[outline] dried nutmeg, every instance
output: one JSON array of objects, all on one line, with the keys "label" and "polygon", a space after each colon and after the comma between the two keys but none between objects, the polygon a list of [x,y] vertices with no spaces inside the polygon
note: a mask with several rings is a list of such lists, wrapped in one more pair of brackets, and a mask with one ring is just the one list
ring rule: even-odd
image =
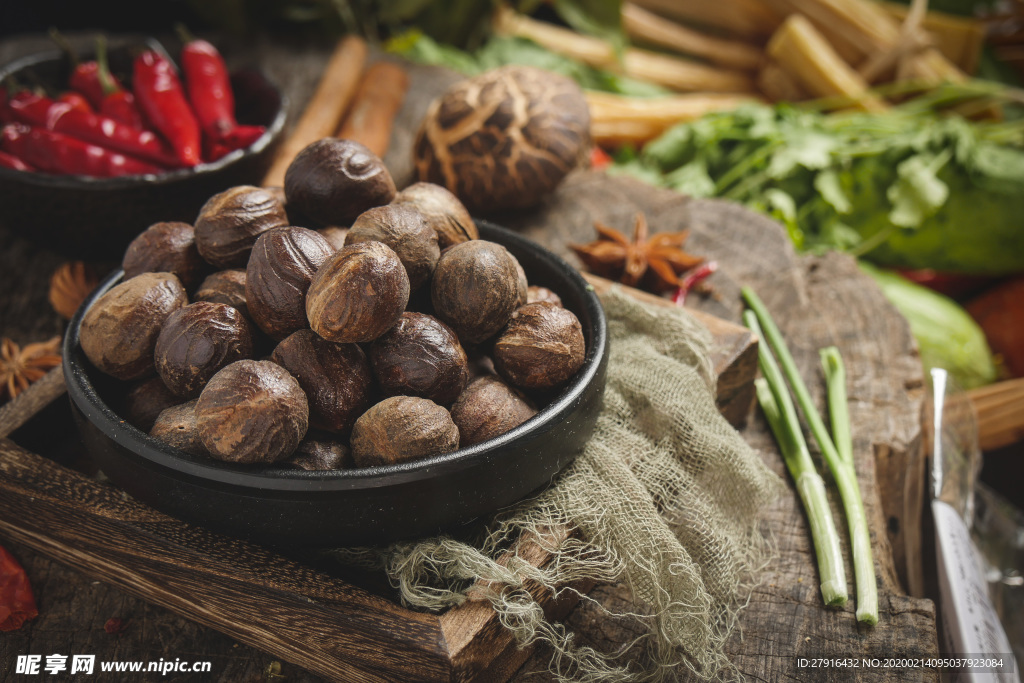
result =
[{"label": "dried nutmeg", "polygon": [[334,251],[326,239],[314,231],[298,227],[282,227],[265,232],[257,240],[247,265],[246,296],[249,313],[253,320],[265,333],[276,339],[282,339],[295,331],[306,327],[305,297],[314,274]]},{"label": "dried nutmeg", "polygon": [[468,211],[455,195],[443,186],[424,182],[418,182],[399,192],[391,204],[398,206],[407,206],[417,210],[437,234],[440,249],[466,241],[479,238],[478,230]]},{"label": "dried nutmeg", "polygon": [[347,468],[349,461],[349,449],[343,444],[336,441],[308,438],[302,441],[294,453],[285,463],[295,468],[310,471],[327,471]]},{"label": "dried nutmeg", "polygon": [[348,229],[335,226],[329,226],[316,231],[325,238],[336,252],[345,246]]},{"label": "dried nutmeg", "polygon": [[337,342],[367,342],[376,339],[396,323],[408,303],[410,288],[407,272],[398,256],[387,246],[379,242],[366,242],[345,247],[329,258],[317,272],[307,292],[306,301],[307,318],[312,329],[323,338]]},{"label": "dried nutmeg", "polygon": [[460,445],[464,447],[489,440],[507,432],[534,416],[537,412],[527,400],[498,377],[484,376],[476,379],[466,388],[452,407],[451,415],[460,432]]},{"label": "dried nutmeg", "polygon": [[191,291],[200,281],[206,266],[201,257],[195,243],[194,229],[191,225],[181,222],[160,222],[151,226],[137,236],[129,245],[125,253],[122,264],[126,280],[144,272],[171,272],[177,276],[186,290]]},{"label": "dried nutmeg", "polygon": [[519,300],[519,277],[515,260],[503,246],[485,240],[471,240],[448,248],[438,261],[431,286],[432,302],[439,318],[452,327],[463,342],[479,343],[495,334],[507,323]]},{"label": "dried nutmeg", "polygon": [[194,300],[226,304],[235,308],[241,313],[247,317],[249,316],[245,290],[246,284],[246,271],[242,269],[231,269],[216,272],[206,277],[200,285],[194,296]]},{"label": "dried nutmeg", "polygon": [[306,397],[298,383],[285,369],[270,361],[240,360],[220,370],[209,382],[198,399],[195,411],[199,434],[204,446],[212,457],[226,461],[245,464],[276,462],[291,455],[303,438],[308,428],[309,407]]},{"label": "dried nutmeg", "polygon": [[125,403],[125,412],[130,423],[145,432],[149,432],[158,416],[166,409],[180,404],[182,400],[170,391],[159,376],[135,384],[127,393]]},{"label": "dried nutmeg", "polygon": [[170,273],[144,273],[117,285],[93,303],[83,318],[80,331],[80,343],[85,354],[96,367],[105,373],[121,380],[140,379],[154,372],[153,354],[159,333],[165,321],[170,314],[188,303],[185,291],[177,277]]},{"label": "dried nutmeg", "polygon": [[523,306],[516,310],[507,326],[495,342],[493,354],[495,369],[504,377],[516,386],[528,389],[546,389],[555,387],[565,382],[583,365],[585,353],[585,345],[581,324],[571,311],[548,302],[540,302]]},{"label": "dried nutmeg", "polygon": [[358,215],[371,208],[387,204],[395,197],[396,187],[391,175],[380,158],[362,144],[351,140],[325,138],[311,144],[302,150],[287,169],[285,177],[285,189],[288,205],[295,208],[321,225],[349,225]]},{"label": "dried nutmeg", "polygon": [[510,254],[510,257],[514,260],[518,275],[517,288],[517,308],[528,303],[528,291],[529,287],[527,277],[525,272],[518,260]]},{"label": "dried nutmeg", "polygon": [[372,407],[357,420],[352,432],[351,443],[353,461],[357,467],[389,465],[457,450],[459,446],[459,432],[448,411],[429,400],[417,397],[397,396],[383,400]]},{"label": "dried nutmeg", "polygon": [[203,206],[195,224],[195,240],[199,252],[206,261],[219,268],[246,267],[254,243],[259,235],[272,228],[287,226],[289,222],[283,204],[271,191],[251,186],[237,186],[213,196]]},{"label": "dried nutmeg", "polygon": [[411,208],[388,205],[367,210],[356,219],[346,236],[346,245],[370,241],[377,241],[388,245],[398,256],[406,268],[412,290],[416,290],[431,277],[440,255],[437,235],[418,212]]},{"label": "dried nutmeg", "polygon": [[562,306],[562,301],[559,295],[548,288],[540,286],[528,286],[527,303],[547,302],[552,303],[558,306]]},{"label": "dried nutmeg", "polygon": [[207,452],[200,439],[196,421],[196,410],[197,398],[186,403],[168,408],[161,412],[156,419],[148,434],[153,437],[176,449],[195,455],[206,455]]},{"label": "dried nutmeg", "polygon": [[196,397],[212,376],[226,365],[253,356],[253,342],[249,324],[238,310],[225,304],[200,301],[185,306],[169,315],[157,340],[154,357],[157,373],[171,392],[183,398]]},{"label": "dried nutmeg", "polygon": [[350,343],[339,344],[325,340],[307,328],[294,333],[279,343],[270,359],[286,369],[296,379],[308,398],[311,424],[336,432],[347,430],[370,404],[373,377],[369,363],[363,351],[358,345]]},{"label": "dried nutmeg", "polygon": [[394,327],[370,345],[368,354],[374,373],[386,395],[405,395],[422,397],[443,405],[452,404],[460,394],[468,381],[467,356],[454,332],[446,325],[432,316],[413,312],[405,312]]}]

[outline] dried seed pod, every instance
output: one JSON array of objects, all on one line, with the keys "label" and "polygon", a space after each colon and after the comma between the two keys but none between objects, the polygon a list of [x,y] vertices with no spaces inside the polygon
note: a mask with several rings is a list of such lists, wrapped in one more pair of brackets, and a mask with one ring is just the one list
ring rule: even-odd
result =
[{"label": "dried seed pod", "polygon": [[549,302],[558,306],[563,306],[562,301],[559,295],[553,291],[545,287],[537,286],[528,286],[527,303]]},{"label": "dried seed pod", "polygon": [[346,245],[370,241],[382,242],[393,249],[406,268],[412,290],[416,290],[431,277],[440,255],[437,235],[418,212],[411,208],[388,205],[367,210],[356,219],[346,236]]},{"label": "dried seed pod", "polygon": [[249,325],[244,316],[236,309],[225,304],[201,301],[193,303],[174,311],[165,322],[156,343],[154,361],[159,376],[171,392],[182,398],[196,397],[212,376],[228,364],[253,356],[253,342]]},{"label": "dried seed pod", "polygon": [[387,204],[394,198],[396,191],[395,183],[382,160],[362,144],[351,140],[325,138],[311,144],[302,150],[287,169],[285,177],[285,189],[288,205],[292,206],[321,225],[349,225],[358,215],[371,208]]},{"label": "dried seed pod", "polygon": [[207,262],[219,268],[245,267],[253,246],[260,234],[271,229],[288,225],[288,218],[282,203],[272,192],[252,186],[237,186],[213,196],[203,206],[195,224],[195,239],[199,252]]},{"label": "dried seed pod", "polygon": [[528,389],[549,389],[564,383],[583,365],[585,353],[585,345],[581,324],[571,311],[547,302],[542,302],[525,305],[516,310],[507,326],[495,342],[493,351],[495,369],[514,385]]},{"label": "dried seed pod", "polygon": [[285,369],[270,361],[240,360],[225,367],[213,376],[198,399],[195,412],[200,437],[205,448],[215,459],[244,464],[276,462],[292,454],[307,432],[309,412],[307,399],[298,382]]},{"label": "dried seed pod", "polygon": [[316,231],[325,238],[335,251],[342,249],[346,243],[347,228],[333,226],[329,226]]},{"label": "dried seed pod", "polygon": [[188,303],[185,291],[177,277],[170,273],[143,273],[114,287],[95,302],[83,317],[80,332],[80,343],[85,354],[96,367],[105,373],[122,380],[140,379],[154,372],[153,352],[162,326],[170,314]]},{"label": "dried seed pod", "polygon": [[162,411],[158,416],[149,432],[151,436],[174,448],[193,455],[207,455],[207,451],[199,437],[195,410],[198,399],[194,399],[186,403],[170,407]]},{"label": "dried seed pod", "polygon": [[201,257],[195,243],[195,234],[192,226],[182,222],[162,222],[152,225],[140,234],[129,244],[122,262],[125,281],[144,272],[171,272],[177,276],[186,290],[191,291],[201,280],[206,266]]},{"label": "dried seed pod", "polygon": [[337,441],[308,438],[302,441],[294,453],[285,463],[292,467],[308,471],[328,471],[348,468],[350,462],[349,449],[343,444]]},{"label": "dried seed pod", "polygon": [[308,321],[315,332],[326,339],[337,342],[366,342],[376,339],[396,323],[408,303],[410,288],[407,272],[398,256],[387,246],[379,242],[366,242],[346,247],[332,255],[316,273],[307,293],[306,310]]},{"label": "dried seed pod", "polygon": [[136,384],[128,391],[125,401],[125,412],[130,423],[142,431],[149,433],[158,416],[166,409],[180,404],[181,399],[173,394],[166,386],[160,377],[156,376]]},{"label": "dried seed pod", "polygon": [[485,240],[472,240],[448,248],[438,262],[431,285],[432,302],[439,318],[452,327],[463,342],[479,343],[501,330],[517,306],[519,297],[519,277],[515,261],[503,246]]},{"label": "dried seed pod", "polygon": [[406,311],[394,327],[370,345],[368,355],[374,374],[386,395],[405,395],[422,397],[443,405],[451,404],[460,395],[468,380],[467,356],[453,330],[432,316]]},{"label": "dried seed pod", "polygon": [[397,194],[391,204],[411,207],[418,211],[437,234],[440,249],[466,241],[479,238],[478,230],[468,211],[455,195],[443,186],[424,182],[418,182],[406,188]]},{"label": "dried seed pod", "polygon": [[246,295],[246,271],[242,269],[230,269],[216,272],[206,277],[200,285],[194,296],[194,300],[225,304],[235,308],[245,316],[249,317]]},{"label": "dried seed pod", "polygon": [[373,378],[369,362],[359,345],[349,343],[339,344],[325,340],[308,328],[294,333],[279,343],[271,356],[271,360],[286,369],[299,383],[309,400],[311,424],[339,433],[349,428],[370,404]]},{"label": "dried seed pod", "polygon": [[246,298],[250,315],[255,323],[272,338],[280,340],[297,330],[306,327],[305,297],[314,274],[334,251],[326,239],[314,231],[297,227],[283,227],[267,231],[258,238],[251,254],[246,271]]},{"label": "dried seed pod", "polygon": [[454,451],[459,448],[459,432],[446,409],[426,399],[415,397],[397,396],[383,400],[372,407],[357,420],[352,432],[351,443],[353,461],[357,467],[389,465]]},{"label": "dried seed pod", "polygon": [[492,376],[484,376],[476,379],[464,390],[452,407],[451,415],[460,432],[460,445],[464,447],[489,440],[507,432],[534,416],[537,411],[525,398],[499,378]]}]

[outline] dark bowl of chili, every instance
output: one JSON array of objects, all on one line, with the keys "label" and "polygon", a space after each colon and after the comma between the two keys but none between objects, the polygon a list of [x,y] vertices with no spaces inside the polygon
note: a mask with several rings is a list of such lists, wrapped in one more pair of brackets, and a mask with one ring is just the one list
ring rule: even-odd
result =
[{"label": "dark bowl of chili", "polygon": [[502,244],[518,259],[531,283],[551,288],[580,320],[587,348],[583,366],[532,418],[498,437],[445,454],[393,465],[314,472],[275,466],[263,467],[239,465],[184,453],[148,436],[120,416],[126,385],[99,372],[86,358],[80,346],[80,322],[92,303],[120,281],[120,271],[109,277],[83,304],[69,325],[63,345],[63,367],[76,424],[95,465],[132,496],[176,517],[230,535],[270,545],[335,547],[353,544],[382,544],[394,539],[418,537],[456,528],[522,499],[546,485],[583,450],[592,433],[602,405],[608,359],[607,322],[598,296],[574,267],[546,249],[515,232],[481,222],[480,237]]},{"label": "dark bowl of chili", "polygon": [[[236,150],[211,163],[150,174],[113,177],[94,177],[79,175],[55,175],[0,167],[0,226],[51,249],[79,259],[118,260],[129,242],[149,225],[161,221],[193,222],[206,199],[231,186],[260,183],[282,141],[287,107],[284,95],[261,71],[249,68],[231,73],[238,124],[266,126],[266,131],[247,148]],[[65,89],[73,68],[68,58],[57,50],[24,57],[0,68],[0,83],[12,76],[15,82],[46,87],[55,91]],[[163,53],[163,49],[156,40],[126,42],[109,50],[110,70],[124,82],[131,80],[133,54],[141,45]]]}]

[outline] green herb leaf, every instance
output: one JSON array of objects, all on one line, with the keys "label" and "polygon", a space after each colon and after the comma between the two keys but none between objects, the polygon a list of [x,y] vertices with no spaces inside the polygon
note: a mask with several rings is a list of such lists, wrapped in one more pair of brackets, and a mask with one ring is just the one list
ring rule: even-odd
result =
[{"label": "green herb leaf", "polygon": [[929,217],[935,214],[946,201],[949,195],[948,185],[938,178],[937,173],[951,156],[950,151],[937,155],[923,153],[911,157],[901,162],[897,167],[897,181],[888,188],[887,196],[893,207],[889,214],[889,218],[895,225],[906,228],[917,228]]},{"label": "green herb leaf", "polygon": [[817,174],[814,181],[814,186],[824,200],[840,214],[848,214],[852,209],[852,205],[843,188],[838,172],[833,169],[826,169]]}]

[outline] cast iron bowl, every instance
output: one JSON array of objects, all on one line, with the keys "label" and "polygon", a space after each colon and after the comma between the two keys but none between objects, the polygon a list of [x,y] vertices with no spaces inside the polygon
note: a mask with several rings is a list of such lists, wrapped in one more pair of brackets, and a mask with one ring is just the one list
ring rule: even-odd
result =
[{"label": "cast iron bowl", "polygon": [[[239,123],[267,126],[265,134],[246,150],[237,150],[212,163],[152,175],[105,178],[51,175],[0,168],[0,226],[49,248],[78,259],[119,260],[130,240],[157,221],[194,221],[206,199],[234,185],[258,184],[269,167],[282,139],[287,107],[282,93],[258,70],[242,69],[231,75]],[[57,51],[26,56],[0,69],[0,82],[12,74],[20,84],[42,83],[57,91],[64,90],[71,70],[69,60]],[[110,48],[109,59],[112,71],[124,80],[131,72],[131,46],[141,45],[141,40]],[[148,47],[164,51],[156,41],[145,41]]]},{"label": "cast iron bowl", "polygon": [[78,310],[65,335],[63,366],[75,419],[84,442],[96,464],[114,482],[136,498],[174,516],[216,531],[271,545],[338,546],[356,544],[378,544],[402,538],[421,537],[452,528],[513,503],[542,488],[581,452],[592,432],[602,401],[607,361],[607,323],[598,298],[578,272],[559,257],[514,232],[481,223],[481,237],[505,245],[521,263],[531,283],[552,288],[581,320],[587,347],[584,365],[569,383],[535,417],[496,439],[432,458],[392,466],[324,472],[310,472],[281,468],[254,468],[188,455],[153,439],[124,420],[113,410],[126,386],[100,373],[86,359],[78,342],[82,316],[98,297],[121,280],[120,271],[107,279]]}]

